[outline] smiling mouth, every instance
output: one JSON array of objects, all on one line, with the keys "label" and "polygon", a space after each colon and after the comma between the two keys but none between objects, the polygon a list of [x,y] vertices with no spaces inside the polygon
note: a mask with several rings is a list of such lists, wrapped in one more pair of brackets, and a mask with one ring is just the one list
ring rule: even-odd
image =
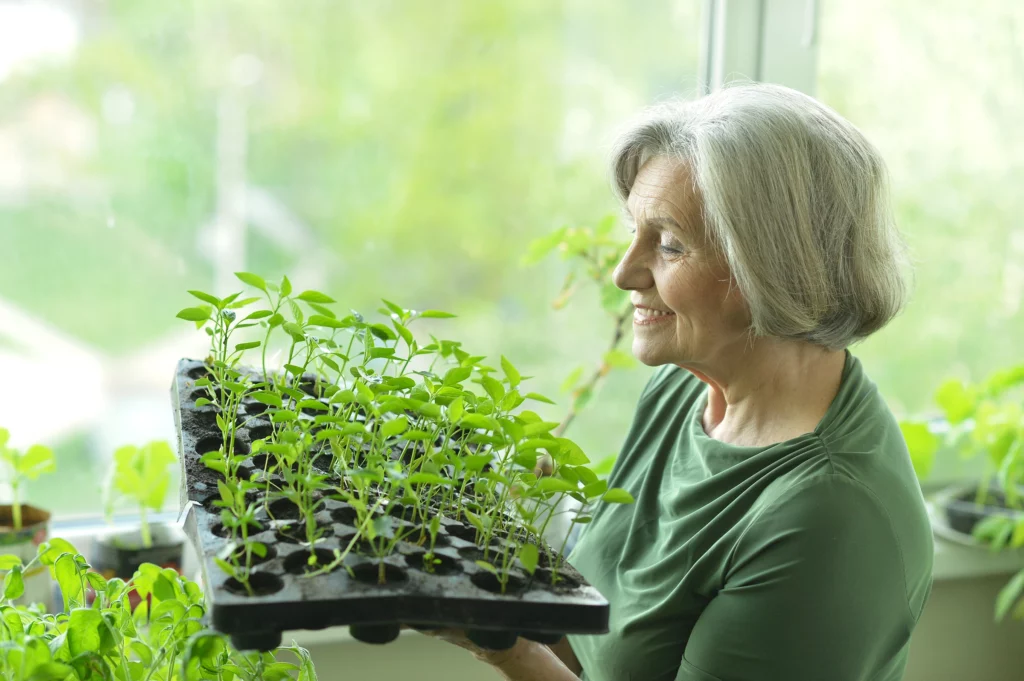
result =
[{"label": "smiling mouth", "polygon": [[647,325],[666,321],[675,316],[674,313],[646,308],[637,307],[634,311],[633,321],[635,325]]}]

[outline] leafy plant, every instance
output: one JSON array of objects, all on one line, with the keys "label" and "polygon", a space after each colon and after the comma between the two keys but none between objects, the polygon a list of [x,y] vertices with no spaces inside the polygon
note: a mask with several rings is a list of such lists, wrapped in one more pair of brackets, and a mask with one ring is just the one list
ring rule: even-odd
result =
[{"label": "leafy plant", "polygon": [[[620,349],[631,323],[633,308],[627,292],[617,287],[612,277],[615,268],[622,259],[630,243],[612,235],[618,216],[608,214],[594,227],[562,227],[532,242],[522,260],[523,265],[534,265],[555,252],[570,265],[560,291],[551,306],[556,310],[565,308],[583,284],[588,282],[598,288],[601,307],[611,320],[611,330],[609,344],[599,360],[590,369],[585,365],[576,366],[564,379],[561,390],[570,394],[570,406],[555,432],[562,436],[578,415],[590,402],[607,376],[615,369],[630,369],[637,365],[630,352]],[[599,462],[598,473],[607,473],[614,462],[615,454]],[[543,456],[539,463],[541,471],[546,472],[550,466],[550,460]]]},{"label": "leafy plant", "polygon": [[[918,477],[926,478],[938,452],[943,449],[955,452],[964,459],[984,457],[984,472],[975,494],[975,504],[985,505],[994,483],[1003,491],[1007,508],[1019,512],[991,514],[976,524],[973,535],[995,550],[1024,547],[1024,501],[1021,490],[1024,479],[1024,364],[997,371],[980,383],[968,383],[955,379],[946,380],[936,392],[935,399],[949,427],[943,437],[936,435],[927,421],[905,421],[900,424]],[[1012,610],[1016,617],[1024,618],[1024,569],[1001,590],[996,603],[996,618],[1001,619]]]},{"label": "leafy plant", "polygon": [[140,447],[133,445],[126,445],[115,451],[107,487],[107,517],[111,516],[118,495],[129,498],[138,505],[140,520],[140,529],[143,548],[152,547],[152,536],[147,517],[147,510],[158,512],[162,509],[169,482],[169,466],[175,462],[176,458],[169,444],[165,441],[152,441]]},{"label": "leafy plant", "polygon": [[[15,555],[0,556],[0,569],[7,569],[0,609],[0,678],[10,681],[170,681],[280,680],[315,681],[316,675],[308,652],[298,647],[283,647],[272,653],[242,652],[233,649],[226,638],[204,626],[205,599],[199,586],[173,571],[150,564],[142,565],[131,580],[107,579],[90,570],[86,559],[62,538],[40,544],[36,557],[26,565]],[[16,606],[12,601],[23,594],[22,574],[44,565],[61,589],[63,604],[61,612],[49,615],[42,604]],[[134,589],[143,600],[133,611],[127,595]],[[298,659],[295,663],[280,661],[277,656],[286,652]],[[95,595],[89,604],[88,593]]]},{"label": "leafy plant", "polygon": [[21,489],[25,482],[37,479],[41,474],[54,471],[56,467],[53,452],[48,447],[38,444],[31,446],[23,453],[18,450],[8,446],[10,435],[8,429],[0,428],[0,458],[7,467],[8,471],[7,481],[12,491],[12,520],[14,530],[22,529]]},{"label": "leafy plant", "polygon": [[[507,358],[501,357],[500,370],[485,363],[486,357],[469,354],[459,342],[430,337],[432,343],[421,345],[409,327],[419,320],[453,317],[446,312],[407,310],[386,299],[379,311],[388,323],[370,322],[359,313],[337,316],[334,299],[316,290],[294,294],[287,276],[277,286],[252,273],[238,273],[239,280],[263,293],[263,297],[242,298],[242,291],[223,298],[192,290],[207,305],[183,310],[178,316],[204,328],[212,340],[207,375],[194,382],[207,394],[196,401],[197,408],[213,407],[222,436],[221,450],[203,454],[203,463],[224,475],[217,504],[232,540],[216,562],[247,589],[251,559],[247,530],[258,526],[248,492],[254,492],[279,530],[291,533],[309,548],[309,576],[339,568],[350,551],[364,552],[378,560],[380,582],[386,579],[384,560],[402,540],[430,544],[427,561],[431,566],[442,515],[464,522],[488,559],[493,551],[503,586],[512,567],[528,564],[541,543],[536,513],[528,507],[569,494],[590,501],[629,502],[628,493],[609,494],[606,485],[595,495],[597,476],[585,466],[590,462],[575,443],[554,433],[558,426],[521,407],[528,400],[551,402],[545,396],[520,390],[524,378]],[[315,516],[331,498],[352,508],[357,535],[325,565],[313,550],[324,534]],[[247,455],[234,453],[238,429],[258,418],[270,427],[269,434],[251,445],[262,462],[256,471],[242,467]],[[260,327],[262,340],[234,343],[230,334],[248,327]],[[533,471],[539,455],[551,457],[552,478],[539,480]],[[241,366],[245,352],[262,348],[258,371]],[[267,366],[267,350],[278,347],[285,361],[277,368]],[[275,518],[275,510],[295,509],[299,521]],[[265,300],[266,306],[249,312],[247,308]]]}]

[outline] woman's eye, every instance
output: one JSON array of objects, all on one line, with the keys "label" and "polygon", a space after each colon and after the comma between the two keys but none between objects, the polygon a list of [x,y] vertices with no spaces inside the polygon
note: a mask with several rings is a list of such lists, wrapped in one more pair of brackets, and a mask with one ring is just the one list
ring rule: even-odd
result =
[{"label": "woman's eye", "polygon": [[663,252],[667,254],[673,255],[677,255],[682,253],[683,251],[681,247],[676,247],[676,245],[672,245],[660,244],[659,248]]}]

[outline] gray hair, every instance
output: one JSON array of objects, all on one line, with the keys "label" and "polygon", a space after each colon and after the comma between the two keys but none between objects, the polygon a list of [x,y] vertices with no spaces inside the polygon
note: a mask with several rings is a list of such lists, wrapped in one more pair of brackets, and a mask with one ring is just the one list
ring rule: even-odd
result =
[{"label": "gray hair", "polygon": [[855,126],[815,99],[791,88],[768,84],[740,84],[692,101],[673,101],[652,106],[627,128],[615,144],[612,162],[615,191],[625,203],[641,167],[653,157],[670,157],[688,165],[701,201],[705,228],[727,265],[750,310],[753,335],[805,340],[832,349],[844,348],[880,329],[904,308],[910,289],[905,273],[906,247],[895,225],[890,202],[888,172],[878,151]]}]

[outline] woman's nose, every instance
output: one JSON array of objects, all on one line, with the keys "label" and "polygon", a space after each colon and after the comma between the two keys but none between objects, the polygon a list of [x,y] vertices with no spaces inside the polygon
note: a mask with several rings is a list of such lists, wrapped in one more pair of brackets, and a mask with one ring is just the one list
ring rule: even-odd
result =
[{"label": "woman's nose", "polygon": [[653,286],[653,277],[645,262],[645,257],[638,247],[638,243],[635,239],[630,245],[615,269],[612,278],[615,285],[622,290],[643,290]]}]

